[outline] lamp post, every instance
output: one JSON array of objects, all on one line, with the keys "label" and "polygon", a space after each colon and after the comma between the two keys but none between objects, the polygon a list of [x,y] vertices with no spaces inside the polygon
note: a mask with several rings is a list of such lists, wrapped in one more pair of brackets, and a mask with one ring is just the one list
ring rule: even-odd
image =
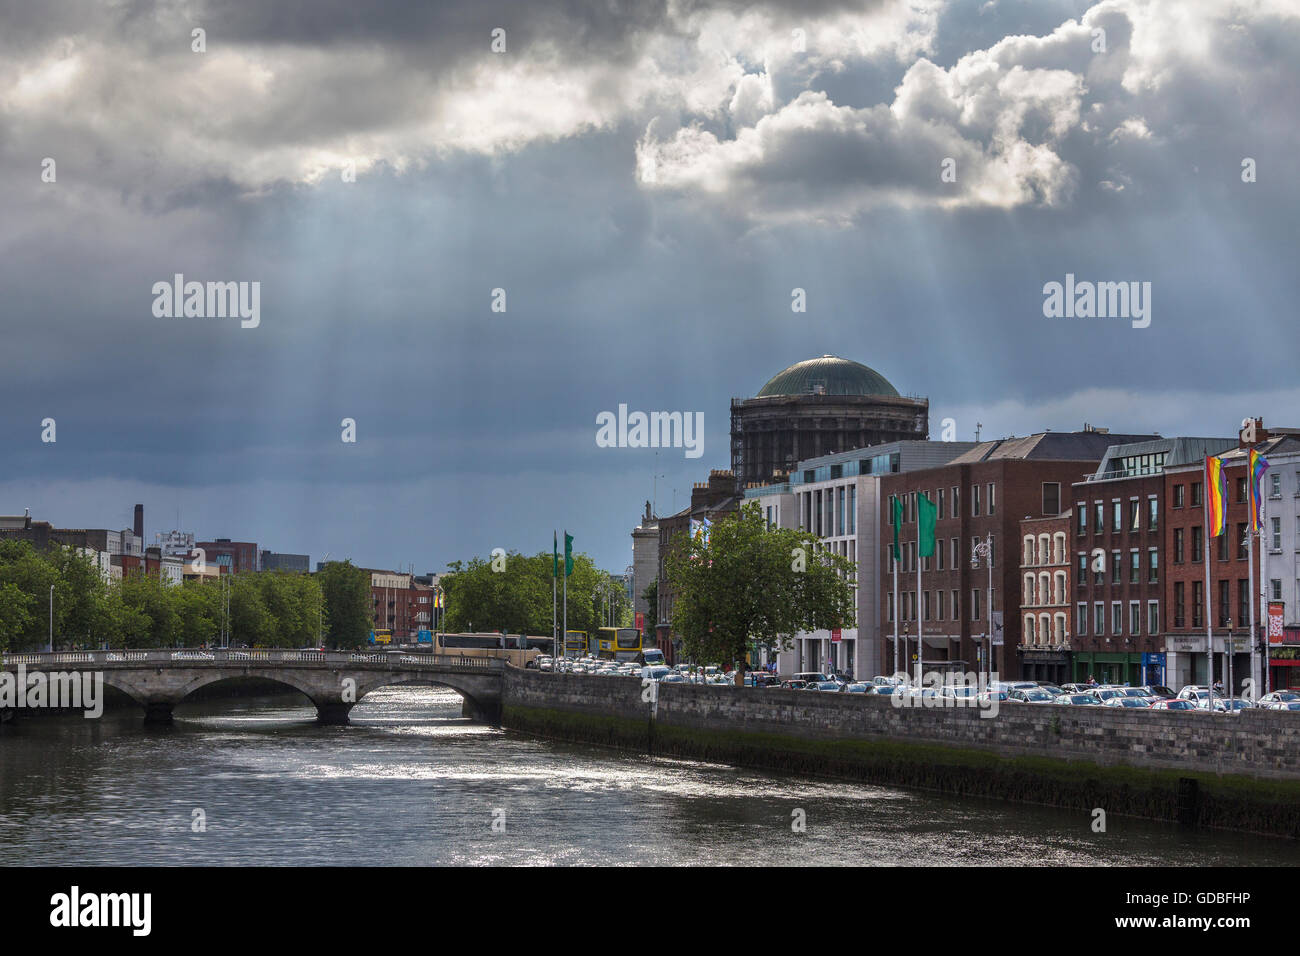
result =
[{"label": "lamp post", "polygon": [[[323,648],[323,588],[318,588],[318,646]],[[328,561],[331,552],[327,552],[319,564],[322,568]]]},{"label": "lamp post", "polygon": [[[903,635],[903,645],[905,653],[910,646],[910,621],[904,621],[902,625]],[[917,664],[919,670],[920,662],[919,644],[918,642],[917,657]],[[912,670],[908,667],[908,674]]]},{"label": "lamp post", "polygon": [[52,643],[53,639],[53,617],[54,595],[55,586],[51,584],[49,596],[49,639],[47,647],[47,651],[52,653],[53,649]]},{"label": "lamp post", "polygon": [[[992,634],[993,549],[992,536],[989,532],[983,542],[977,542],[972,549],[971,565],[973,570],[978,569],[981,558],[985,559],[988,570],[988,592],[985,619],[988,625],[986,629],[986,635],[988,639],[987,667],[988,675],[987,681],[991,685],[992,677]],[[985,665],[985,661],[981,661],[981,665]]]}]

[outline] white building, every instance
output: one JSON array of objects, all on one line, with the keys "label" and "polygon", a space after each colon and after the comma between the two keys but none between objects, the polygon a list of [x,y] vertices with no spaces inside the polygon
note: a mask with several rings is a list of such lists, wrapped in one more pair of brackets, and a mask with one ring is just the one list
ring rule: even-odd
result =
[{"label": "white building", "polygon": [[899,441],[824,456],[802,462],[787,483],[752,487],[745,491],[746,501],[757,500],[771,526],[803,528],[815,534],[827,549],[857,564],[857,626],[840,629],[838,636],[827,629],[794,634],[791,649],[778,655],[778,671],[786,675],[807,671],[840,671],[862,680],[892,670],[892,662],[881,662],[878,597],[881,593],[882,576],[888,573],[876,557],[882,553],[879,523],[883,513],[878,491],[882,475],[942,466],[975,446],[970,442]]}]

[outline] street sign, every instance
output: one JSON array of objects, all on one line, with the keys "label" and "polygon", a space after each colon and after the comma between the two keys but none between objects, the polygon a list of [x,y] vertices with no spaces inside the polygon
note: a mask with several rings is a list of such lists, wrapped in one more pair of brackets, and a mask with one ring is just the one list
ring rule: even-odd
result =
[{"label": "street sign", "polygon": [[837,643],[841,642],[842,629],[837,628],[831,630],[831,643]]},{"label": "street sign", "polygon": [[1284,631],[1284,603],[1270,601],[1268,605],[1268,640],[1270,644],[1282,643]]}]

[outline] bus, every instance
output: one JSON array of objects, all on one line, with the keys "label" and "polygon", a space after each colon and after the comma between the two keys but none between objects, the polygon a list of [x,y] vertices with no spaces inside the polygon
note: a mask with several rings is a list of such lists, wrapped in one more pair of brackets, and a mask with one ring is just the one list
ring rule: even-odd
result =
[{"label": "bus", "polygon": [[588,652],[588,636],[586,632],[573,630],[565,631],[564,649],[564,657],[569,658],[577,658],[585,656]]},{"label": "bus", "polygon": [[641,631],[636,628],[601,627],[598,632],[597,656],[606,659],[611,659],[621,662],[636,661],[640,658],[643,648]]},{"label": "bus", "polygon": [[528,646],[529,640],[521,635],[506,635],[498,633],[449,634],[441,633],[435,636],[437,653],[459,656],[504,659],[514,666],[523,668],[532,665],[542,653],[538,648]]},{"label": "bus", "polygon": [[392,641],[392,633],[391,629],[383,628],[385,629],[375,629],[370,632],[368,644],[378,644],[391,645]]}]

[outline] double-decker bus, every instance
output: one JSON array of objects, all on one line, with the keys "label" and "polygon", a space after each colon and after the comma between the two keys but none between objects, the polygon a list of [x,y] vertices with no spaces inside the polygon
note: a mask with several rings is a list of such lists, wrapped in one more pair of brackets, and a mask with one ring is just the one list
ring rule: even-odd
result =
[{"label": "double-decker bus", "polygon": [[641,631],[636,628],[625,628],[603,627],[598,630],[597,657],[619,661],[636,661],[640,656],[643,648]]},{"label": "double-decker bus", "polygon": [[469,657],[504,659],[516,667],[527,667],[543,654],[541,650],[528,646],[528,639],[521,635],[506,635],[497,633],[451,634],[444,633],[436,635],[437,653]]},{"label": "double-decker bus", "polygon": [[564,647],[564,656],[568,658],[584,657],[588,652],[588,636],[586,632],[573,630],[569,630],[565,632]]},{"label": "double-decker bus", "polygon": [[392,632],[389,628],[371,630],[368,643],[375,644],[391,645],[392,641]]}]

